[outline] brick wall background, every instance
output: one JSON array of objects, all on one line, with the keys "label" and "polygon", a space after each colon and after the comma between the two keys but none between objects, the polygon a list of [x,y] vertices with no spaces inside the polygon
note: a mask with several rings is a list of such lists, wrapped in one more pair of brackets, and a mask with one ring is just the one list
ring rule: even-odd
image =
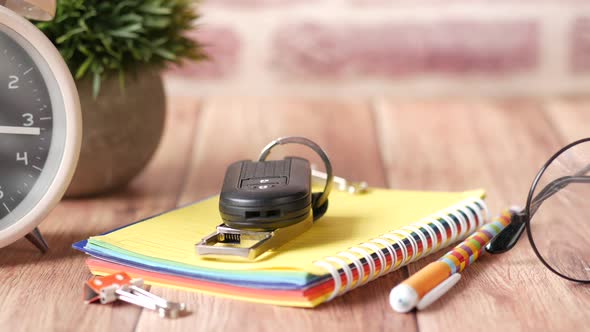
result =
[{"label": "brick wall background", "polygon": [[406,96],[456,95],[540,95],[590,93],[590,1],[582,0],[276,0],[203,0],[196,6],[203,15],[192,35],[206,44],[212,61],[170,69],[165,75],[168,88],[179,94],[226,95],[351,96],[395,95]]}]

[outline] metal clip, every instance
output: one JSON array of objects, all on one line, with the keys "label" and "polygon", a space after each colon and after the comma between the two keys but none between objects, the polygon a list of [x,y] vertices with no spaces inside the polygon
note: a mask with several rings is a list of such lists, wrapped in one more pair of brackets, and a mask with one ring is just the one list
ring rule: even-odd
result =
[{"label": "metal clip", "polygon": [[[202,239],[200,243],[196,245],[197,254],[202,255],[237,256],[253,260],[265,252],[271,249],[276,249],[309,229],[313,226],[313,217],[311,214],[308,218],[296,224],[270,231],[255,231],[235,229],[222,224],[217,227],[217,231]],[[248,246],[252,241],[256,241],[252,245]]]},{"label": "metal clip", "polygon": [[131,279],[125,272],[120,272],[109,276],[91,278],[85,285],[84,294],[86,304],[99,301],[102,304],[107,304],[119,300],[140,306],[158,312],[160,317],[165,318],[176,318],[187,311],[185,303],[170,302],[143,289],[143,279]]},{"label": "metal clip", "polygon": [[[333,181],[338,191],[343,191],[348,192],[352,194],[363,194],[367,192],[368,188],[368,183],[364,181],[360,182],[350,182],[342,177],[334,176]],[[327,174],[318,170],[312,169],[312,178],[315,184],[324,184],[327,178]]]}]

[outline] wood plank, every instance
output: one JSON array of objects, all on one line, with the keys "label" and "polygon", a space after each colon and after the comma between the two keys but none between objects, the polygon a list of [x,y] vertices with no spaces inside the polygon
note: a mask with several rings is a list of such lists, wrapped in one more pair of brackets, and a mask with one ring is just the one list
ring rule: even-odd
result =
[{"label": "wood plank", "polygon": [[590,100],[586,98],[554,99],[547,101],[546,107],[549,118],[549,120],[566,142],[572,142],[579,139],[590,137],[590,130],[588,126],[590,122]]},{"label": "wood plank", "polygon": [[[34,250],[30,244],[22,240],[2,250],[0,257],[0,292],[2,299],[0,303],[0,326],[5,330],[30,330],[133,331],[142,309],[126,304],[84,306],[82,300],[83,282],[89,278],[90,274],[84,263],[85,256],[71,249],[71,243],[174,207],[182,186],[192,142],[189,138],[196,125],[198,101],[188,98],[169,101],[169,114],[164,138],[153,162],[127,189],[113,195],[91,199],[67,200],[61,203],[40,227],[51,247],[49,253],[41,255]],[[167,177],[162,174],[176,174]]]},{"label": "wood plank", "polygon": [[[494,214],[514,203],[523,205],[532,179],[545,160],[564,143],[561,136],[556,132],[539,104],[522,100],[497,103],[482,101],[451,102],[442,100],[426,102],[400,102],[384,100],[376,104],[376,111],[388,176],[393,187],[411,189],[459,190],[482,187],[487,189],[490,209]],[[426,331],[471,331],[475,328],[485,326],[500,330],[575,330],[588,326],[583,315],[589,304],[588,292],[555,276],[538,261],[525,238],[511,252],[497,256],[485,256],[465,271],[459,284],[439,301],[417,315],[419,329]],[[433,258],[418,262],[409,267],[412,274]]]},{"label": "wood plank", "polygon": [[[364,102],[350,102],[274,100],[231,100],[215,99],[205,103],[201,121],[195,137],[196,142],[190,176],[180,202],[184,204],[219,192],[226,166],[239,159],[254,159],[266,144],[279,136],[296,135],[305,136],[314,140],[328,151],[338,175],[355,179],[365,179],[373,185],[381,186],[386,184],[374,134],[374,124],[368,104]],[[193,312],[190,316],[174,321],[162,321],[153,315],[142,314],[138,327],[140,331],[181,330],[238,330],[243,331],[312,330],[320,327],[324,330],[381,330],[385,329],[411,331],[416,330],[413,316],[394,317],[387,308],[388,289],[404,277],[404,272],[398,271],[315,309],[284,308],[267,305],[253,304],[194,293],[190,293],[157,287],[153,287],[152,291],[165,297],[183,300],[189,304]],[[277,150],[276,156],[303,153],[319,162],[314,156],[303,150],[284,147]]]}]

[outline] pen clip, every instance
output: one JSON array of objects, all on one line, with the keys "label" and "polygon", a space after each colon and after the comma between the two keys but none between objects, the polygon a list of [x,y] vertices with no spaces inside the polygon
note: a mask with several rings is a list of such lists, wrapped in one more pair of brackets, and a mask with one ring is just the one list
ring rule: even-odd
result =
[{"label": "pen clip", "polygon": [[453,274],[429,292],[423,296],[421,300],[418,303],[416,307],[419,311],[420,310],[424,309],[433,303],[446,293],[461,279],[461,275],[458,273]]}]

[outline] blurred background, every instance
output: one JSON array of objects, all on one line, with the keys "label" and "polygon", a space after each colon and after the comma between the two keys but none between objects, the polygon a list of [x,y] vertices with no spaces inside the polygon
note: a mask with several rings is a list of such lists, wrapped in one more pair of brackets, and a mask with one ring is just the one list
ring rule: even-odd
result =
[{"label": "blurred background", "polygon": [[[432,155],[442,139],[449,140],[449,123],[470,115],[469,122],[459,124],[458,130],[465,130],[479,121],[495,137],[503,132],[511,138],[495,151],[500,159],[506,150],[526,151],[515,137],[516,132],[528,132],[535,143],[547,149],[528,172],[535,172],[541,163],[565,141],[551,138],[551,133],[560,132],[562,137],[586,137],[590,86],[590,1],[576,0],[413,0],[128,0],[124,2],[97,0],[61,0],[56,21],[38,24],[59,48],[77,79],[85,122],[82,154],[69,195],[86,196],[122,187],[145,167],[160,143],[166,119],[178,117],[185,109],[194,111],[201,126],[218,128],[205,139],[195,127],[199,149],[220,133],[234,145],[248,137],[247,144],[258,149],[277,136],[305,135],[334,150],[354,144],[360,134],[368,135],[365,146],[398,141],[399,130],[409,128],[408,138],[396,150],[380,149],[381,158],[393,164],[405,150],[423,157]],[[361,180],[353,163],[347,174],[346,161],[352,154],[343,150],[341,163],[335,162],[342,175]],[[470,141],[480,149],[490,149],[489,141],[473,134],[457,142]],[[274,128],[255,143],[249,137],[269,124]],[[569,124],[567,132],[547,123],[557,123],[558,119]],[[448,151],[465,150],[465,146],[448,143]],[[223,170],[230,161],[223,159],[215,169]],[[419,188],[435,189],[433,179]],[[241,128],[252,117],[256,117],[249,126]],[[325,120],[331,128],[317,124]],[[210,58],[202,62],[203,51]],[[126,89],[120,89],[123,75]],[[250,153],[239,158],[252,158]],[[418,127],[423,135],[415,135]],[[201,15],[196,19],[193,10]]]},{"label": "blurred background", "polygon": [[164,77],[168,93],[191,95],[318,96],[373,96],[382,95],[405,96],[503,96],[524,95],[538,96],[588,93],[590,88],[590,2],[579,0],[496,1],[476,0],[416,0],[204,0],[195,3],[202,16],[191,36],[203,43],[212,60],[169,70]]}]

